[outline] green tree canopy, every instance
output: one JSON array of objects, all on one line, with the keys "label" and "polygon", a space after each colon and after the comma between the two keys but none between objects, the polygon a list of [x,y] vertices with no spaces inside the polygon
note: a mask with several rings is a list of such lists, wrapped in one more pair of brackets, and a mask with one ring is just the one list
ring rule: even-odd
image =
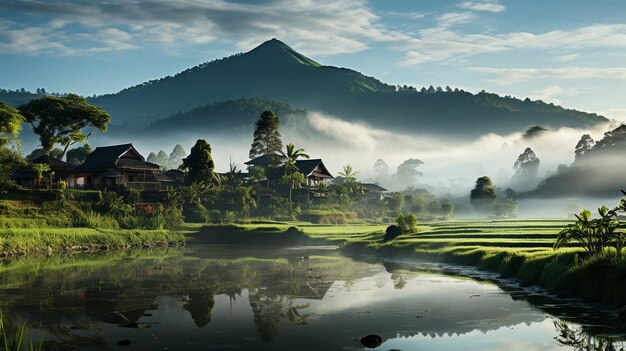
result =
[{"label": "green tree canopy", "polygon": [[9,142],[10,138],[16,138],[22,128],[22,124],[25,120],[23,116],[15,109],[3,102],[0,102],[0,146],[5,145]]},{"label": "green tree canopy", "polygon": [[407,187],[412,185],[416,185],[417,181],[417,177],[424,174],[416,169],[419,166],[423,164],[423,161],[413,158],[411,158],[406,160],[401,164],[397,168],[396,173],[394,177],[398,185]]},{"label": "green tree canopy", "polygon": [[475,208],[481,211],[490,211],[492,208],[498,196],[495,186],[492,181],[488,176],[484,176],[477,179],[476,183],[475,188],[471,190],[470,197],[470,201]]},{"label": "green tree canopy", "polygon": [[282,165],[284,168],[285,174],[289,174],[293,173],[298,172],[298,167],[297,169],[296,163],[299,158],[306,158],[306,159],[310,158],[308,154],[306,154],[304,149],[297,149],[293,143],[288,143],[285,147],[285,151],[280,150],[280,154],[282,159]]},{"label": "green tree canopy", "polygon": [[359,172],[355,171],[351,165],[346,165],[343,167],[343,171],[338,173],[340,175],[339,176],[343,177],[345,182],[347,183],[351,183],[356,182],[356,177],[358,173]]},{"label": "green tree canopy", "polygon": [[217,179],[214,170],[214,162],[211,153],[212,152],[210,144],[205,140],[199,139],[192,148],[189,155],[184,159],[180,169],[187,170],[186,181],[187,184],[199,183],[214,184]]},{"label": "green tree canopy", "polygon": [[169,156],[169,166],[173,168],[177,167],[182,163],[182,159],[187,156],[187,154],[183,147],[179,144],[177,144],[172,151]]},{"label": "green tree canopy", "polygon": [[56,144],[60,144],[64,147],[62,157],[70,145],[81,142],[85,142],[96,128],[102,132],[107,131],[107,126],[111,119],[110,115],[101,108],[89,104],[86,99],[75,94],[69,94],[64,97],[46,96],[33,100],[19,107],[20,112],[32,127],[34,132],[38,135],[45,154],[50,152]]},{"label": "green tree canopy", "polygon": [[66,157],[66,161],[75,165],[79,165],[85,162],[88,155],[93,151],[89,144],[85,144],[79,147],[68,150]]},{"label": "green tree canopy", "polygon": [[146,161],[152,163],[157,163],[157,155],[153,152],[149,152],[151,153],[147,156]]},{"label": "green tree canopy", "polygon": [[[26,161],[31,162],[39,157],[45,155],[44,151],[42,148],[38,148],[33,150],[30,154],[26,156]],[[48,154],[51,158],[61,159],[62,157],[63,150],[62,150],[58,148],[53,148]]]},{"label": "green tree canopy", "polygon": [[167,153],[165,151],[161,150],[160,150],[156,156],[156,162],[154,162],[163,168],[166,169],[169,167],[169,157]]},{"label": "green tree canopy", "polygon": [[525,180],[530,179],[535,179],[537,175],[540,164],[540,160],[535,153],[530,147],[527,147],[522,154],[519,155],[513,167],[514,171],[513,179]]},{"label": "green tree canopy", "polygon": [[280,121],[278,117],[276,117],[272,111],[266,110],[268,111],[263,112],[256,124],[254,135],[254,139],[250,149],[249,156],[251,159],[257,157],[265,155],[272,155],[277,154],[284,148],[279,130],[280,126]]}]

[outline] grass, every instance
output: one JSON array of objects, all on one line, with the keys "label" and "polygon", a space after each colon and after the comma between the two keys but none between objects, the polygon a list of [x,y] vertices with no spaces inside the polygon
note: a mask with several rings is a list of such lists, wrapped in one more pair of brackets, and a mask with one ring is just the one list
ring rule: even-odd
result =
[{"label": "grass", "polygon": [[87,251],[92,251],[104,249],[125,249],[135,247],[142,247],[183,243],[185,234],[177,231],[159,230],[132,230],[110,229],[70,228],[60,228],[40,227],[0,228],[0,253],[6,255],[22,254],[43,251],[54,252],[78,250]]},{"label": "grass", "polygon": [[6,325],[1,310],[0,313],[0,350],[7,351],[37,351],[43,349],[43,340],[37,345],[30,341],[26,341],[25,332],[26,334],[26,325],[23,324],[14,330],[9,330]]}]

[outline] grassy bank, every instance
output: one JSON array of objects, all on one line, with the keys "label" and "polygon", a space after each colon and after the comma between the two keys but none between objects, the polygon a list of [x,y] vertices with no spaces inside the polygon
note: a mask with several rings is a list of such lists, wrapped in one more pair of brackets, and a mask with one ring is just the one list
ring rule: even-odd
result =
[{"label": "grassy bank", "polygon": [[92,251],[116,249],[126,249],[140,247],[147,247],[177,245],[184,243],[184,227],[179,230],[104,229],[82,228],[62,228],[50,226],[43,220],[35,218],[20,218],[2,217],[0,221],[0,257],[3,257],[33,253],[53,253],[75,251]]},{"label": "grassy bank", "polygon": [[363,225],[330,226],[302,223],[282,223],[246,224],[237,226],[242,233],[278,233],[292,226],[312,238],[340,244],[343,250],[349,253],[366,253],[385,258],[415,259],[475,266],[482,269],[521,279],[524,283],[538,285],[554,292],[580,296],[587,299],[617,305],[626,304],[626,263],[617,260],[614,252],[607,251],[604,255],[586,259],[584,251],[574,245],[554,251],[552,247],[559,231],[570,222],[565,220],[509,220],[505,221],[451,221],[420,226],[417,233],[405,234],[390,242],[382,243],[385,226]]}]

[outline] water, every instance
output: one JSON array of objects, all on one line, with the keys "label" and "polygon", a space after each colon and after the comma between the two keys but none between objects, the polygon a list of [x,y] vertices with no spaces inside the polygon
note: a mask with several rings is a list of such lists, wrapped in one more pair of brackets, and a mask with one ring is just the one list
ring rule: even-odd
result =
[{"label": "water", "polygon": [[[519,289],[503,289],[492,283],[433,271],[433,266],[371,263],[348,258],[329,248],[241,249],[216,246],[157,251],[19,259],[0,263],[0,307],[11,324],[26,322],[34,338],[44,337],[50,349],[102,350],[109,349],[132,350],[362,350],[361,337],[371,334],[380,335],[384,341],[376,350],[565,350],[556,337],[561,334],[571,344],[602,343],[605,338],[620,339],[623,331],[608,315],[582,307],[559,303]],[[595,348],[574,346],[565,349],[590,350]],[[558,324],[562,319],[571,322],[567,328]]]}]

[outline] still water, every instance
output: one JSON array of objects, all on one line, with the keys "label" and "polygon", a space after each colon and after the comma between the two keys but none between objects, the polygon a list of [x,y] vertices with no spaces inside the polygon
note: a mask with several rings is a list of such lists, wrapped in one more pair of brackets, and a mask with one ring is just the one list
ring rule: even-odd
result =
[{"label": "still water", "polygon": [[582,307],[558,303],[522,289],[501,288],[492,283],[437,271],[436,266],[373,263],[348,258],[329,248],[247,249],[210,246],[181,249],[20,259],[0,262],[0,307],[11,324],[27,323],[35,339],[43,336],[49,349],[61,350],[365,350],[360,339],[369,334],[381,336],[383,342],[375,350],[608,350],[605,339],[619,349],[622,330],[608,315]]}]

